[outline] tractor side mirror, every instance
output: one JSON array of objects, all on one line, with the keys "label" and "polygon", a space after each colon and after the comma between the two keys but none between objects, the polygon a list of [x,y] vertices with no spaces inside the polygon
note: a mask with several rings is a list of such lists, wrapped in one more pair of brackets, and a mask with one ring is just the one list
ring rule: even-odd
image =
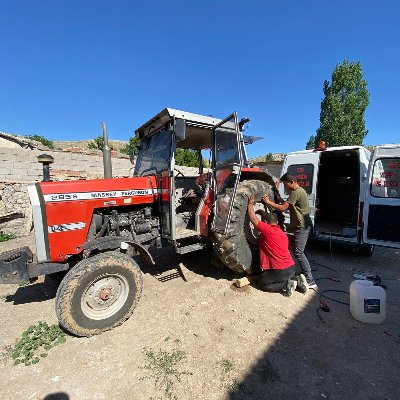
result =
[{"label": "tractor side mirror", "polygon": [[174,138],[175,142],[180,142],[185,140],[186,132],[186,123],[185,119],[176,119],[175,122],[175,127]]}]

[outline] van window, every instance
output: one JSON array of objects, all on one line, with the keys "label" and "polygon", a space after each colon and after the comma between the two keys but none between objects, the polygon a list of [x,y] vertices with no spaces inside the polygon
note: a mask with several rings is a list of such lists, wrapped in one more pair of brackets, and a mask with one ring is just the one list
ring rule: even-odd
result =
[{"label": "van window", "polygon": [[287,170],[287,172],[291,172],[292,173],[296,176],[299,186],[303,188],[309,196],[310,193],[311,195],[314,170],[314,166],[311,164],[293,164],[295,165],[290,165]]},{"label": "van window", "polygon": [[400,158],[383,158],[375,160],[373,171],[372,181],[371,188],[371,195],[375,197],[387,197],[400,198]]}]

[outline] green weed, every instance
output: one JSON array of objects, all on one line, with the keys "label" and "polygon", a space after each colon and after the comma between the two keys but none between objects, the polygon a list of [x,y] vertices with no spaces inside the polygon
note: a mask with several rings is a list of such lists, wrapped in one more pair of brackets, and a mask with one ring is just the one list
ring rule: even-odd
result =
[{"label": "green weed", "polygon": [[230,374],[235,368],[235,363],[233,360],[225,359],[220,364],[220,365],[223,369],[225,373],[226,374]]},{"label": "green weed", "polygon": [[280,311],[279,313],[278,311],[278,315],[284,318],[284,319],[288,319],[288,317],[286,317],[284,313]]},{"label": "green weed", "polygon": [[3,242],[17,238],[16,237],[16,235],[12,234],[8,234],[0,232],[0,242]]},{"label": "green weed", "polygon": [[182,375],[192,375],[192,373],[179,371],[177,365],[186,358],[186,352],[179,350],[174,350],[171,352],[160,350],[156,353],[153,349],[145,349],[143,350],[146,357],[146,364],[144,368],[150,372],[155,382],[155,387],[160,390],[164,389],[165,396],[170,399],[173,398],[173,390],[175,381],[181,382],[180,381]]},{"label": "green weed", "polygon": [[239,387],[239,382],[238,378],[233,378],[230,387],[231,390],[237,390]]},{"label": "green weed", "polygon": [[22,337],[15,346],[11,354],[12,359],[14,359],[14,366],[23,363],[27,366],[38,363],[40,359],[48,356],[47,352],[52,348],[66,342],[65,334],[58,325],[53,325],[49,326],[47,323],[39,321],[37,325],[30,326],[22,335]]}]

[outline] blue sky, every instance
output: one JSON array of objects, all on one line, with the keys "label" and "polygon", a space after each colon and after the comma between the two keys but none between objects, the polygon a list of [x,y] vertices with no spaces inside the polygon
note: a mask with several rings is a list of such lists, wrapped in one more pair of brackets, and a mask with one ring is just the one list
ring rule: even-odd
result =
[{"label": "blue sky", "polygon": [[1,1],[0,8],[1,27],[0,44],[0,131],[22,135],[37,134],[52,140],[77,140],[90,139],[102,133],[100,121],[106,121],[110,139],[128,140],[137,128],[165,107],[224,118],[233,111],[252,120],[247,134],[265,137],[248,148],[249,157],[271,153],[301,150],[319,126],[320,103],[323,97],[323,82],[330,79],[334,66],[345,58],[350,61],[361,61],[370,94],[370,104],[365,115],[366,127],[370,131],[364,144],[377,144],[399,142],[400,115],[399,111],[400,7],[396,2],[356,1],[289,1],[278,3],[255,1],[111,1],[17,1]]}]

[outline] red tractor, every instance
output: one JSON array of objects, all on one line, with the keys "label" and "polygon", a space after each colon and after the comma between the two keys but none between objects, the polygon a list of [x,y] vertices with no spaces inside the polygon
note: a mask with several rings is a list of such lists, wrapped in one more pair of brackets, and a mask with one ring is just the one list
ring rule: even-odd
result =
[{"label": "red tractor", "polygon": [[[255,210],[260,219],[269,211],[260,200],[265,192],[273,196],[276,182],[272,176],[255,168],[249,168],[245,145],[260,138],[243,136],[242,131],[247,118],[238,122],[236,112],[222,120],[166,108],[135,131],[141,142],[134,169],[134,176],[129,178],[56,182],[46,181],[27,185],[32,206],[36,245],[36,257],[27,246],[0,255],[0,283],[24,283],[35,277],[48,274],[61,279],[55,301],[56,312],[61,326],[79,336],[90,336],[114,328],[129,318],[140,298],[142,289],[142,272],[132,257],[137,255],[154,264],[149,248],[171,245],[181,254],[196,251],[212,245],[223,264],[235,271],[249,273],[258,266],[258,235],[247,216],[248,195],[255,194]],[[199,175],[187,177],[175,167],[176,150],[180,148],[198,151]],[[211,149],[212,163],[211,172],[204,173],[202,152]],[[111,177],[111,171],[105,168],[105,177]]]}]

